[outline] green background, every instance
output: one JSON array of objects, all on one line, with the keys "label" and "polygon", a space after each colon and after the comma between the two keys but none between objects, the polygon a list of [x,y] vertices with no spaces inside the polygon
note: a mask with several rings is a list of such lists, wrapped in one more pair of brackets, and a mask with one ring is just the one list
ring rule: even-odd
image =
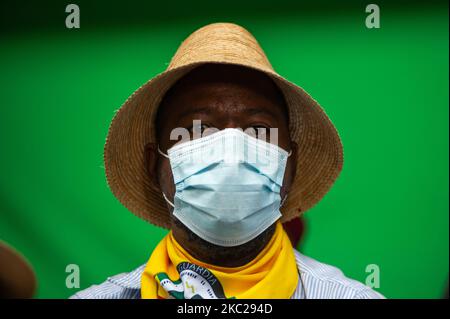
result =
[{"label": "green background", "polygon": [[104,281],[107,276],[133,269],[147,260],[152,250],[166,232],[137,218],[120,205],[106,185],[102,160],[103,147],[109,124],[114,113],[135,89],[165,68],[180,42],[195,29],[211,22],[226,21],[238,23],[249,29],[259,41],[278,72],[307,90],[325,109],[338,129],[344,144],[345,160],[343,172],[333,188],[318,205],[306,213],[306,235],[299,249],[314,258],[341,268],[346,275],[365,282],[367,264],[377,264],[380,268],[380,292],[390,298],[440,298],[446,289],[449,269],[449,183],[448,113],[449,97],[448,4],[444,2],[407,2],[377,1],[381,9],[381,29],[365,28],[365,6],[371,2],[351,1],[342,3],[323,1],[311,3],[299,1],[233,1],[220,3],[183,1],[162,2],[157,5],[142,1],[109,2],[105,1],[78,1],[81,11],[81,29],[65,29],[64,1],[4,2],[1,9],[0,74],[0,237],[24,253],[34,266],[39,282],[37,298],[66,298],[77,291],[65,287],[66,265],[76,264],[80,266],[81,288]]}]

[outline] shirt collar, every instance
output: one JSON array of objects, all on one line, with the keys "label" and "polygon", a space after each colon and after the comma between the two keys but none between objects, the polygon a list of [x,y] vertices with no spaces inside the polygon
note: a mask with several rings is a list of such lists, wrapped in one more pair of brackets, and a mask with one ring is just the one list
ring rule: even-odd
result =
[{"label": "shirt collar", "polygon": [[140,266],[134,270],[128,273],[124,273],[111,277],[108,278],[108,281],[115,284],[128,289],[135,289],[139,290],[141,287],[141,277],[145,267],[145,264]]},{"label": "shirt collar", "polygon": [[[140,290],[141,288],[141,280],[142,274],[147,264],[143,264],[131,272],[119,274],[108,278],[107,280],[110,282],[127,289],[131,289]],[[298,257],[300,254],[296,252],[295,248],[294,251],[296,254],[297,264],[299,264],[299,260],[300,258]]]}]

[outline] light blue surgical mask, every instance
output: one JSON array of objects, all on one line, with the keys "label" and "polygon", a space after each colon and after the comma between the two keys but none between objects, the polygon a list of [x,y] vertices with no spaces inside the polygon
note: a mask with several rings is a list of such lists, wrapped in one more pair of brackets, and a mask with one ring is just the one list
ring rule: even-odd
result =
[{"label": "light blue surgical mask", "polygon": [[174,209],[173,213],[184,225],[201,238],[216,245],[229,247],[243,244],[255,238],[281,217],[280,209],[281,203],[280,191],[282,184],[287,160],[290,154],[277,146],[251,136],[238,129],[231,129],[223,130],[205,137],[176,145],[168,150],[168,156],[159,150],[162,155],[169,158],[176,188],[174,203],[170,202],[164,193],[164,198]]}]

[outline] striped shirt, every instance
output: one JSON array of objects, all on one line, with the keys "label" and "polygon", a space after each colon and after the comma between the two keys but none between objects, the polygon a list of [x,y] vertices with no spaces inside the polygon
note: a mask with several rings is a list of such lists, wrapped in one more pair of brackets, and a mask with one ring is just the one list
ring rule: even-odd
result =
[{"label": "striped shirt", "polygon": [[[300,276],[298,286],[291,299],[383,299],[384,297],[379,293],[357,281],[348,278],[337,268],[317,261],[300,253],[294,249],[295,256]],[[130,272],[117,275],[109,278],[104,282],[99,285],[94,285],[84,290],[78,292],[70,298],[75,299],[140,299],[140,293],[141,277],[145,264]]]}]

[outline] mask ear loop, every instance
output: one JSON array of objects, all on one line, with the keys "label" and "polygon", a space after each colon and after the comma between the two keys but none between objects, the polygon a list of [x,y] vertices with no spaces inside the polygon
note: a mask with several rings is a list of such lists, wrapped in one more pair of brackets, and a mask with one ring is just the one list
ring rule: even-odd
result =
[{"label": "mask ear loop", "polygon": [[[280,208],[283,206],[286,200],[288,195],[286,194],[284,198],[282,200],[280,204]],[[291,149],[288,154],[287,157],[290,157],[292,154],[292,149]]]},{"label": "mask ear loop", "polygon": [[286,194],[282,200],[280,204],[280,208],[283,206],[286,200],[288,195]]},{"label": "mask ear loop", "polygon": [[[168,199],[164,192],[162,192],[163,197],[168,204],[174,208],[175,208],[174,204]],[[158,153],[166,158],[169,158],[169,156],[163,152],[162,151],[159,146],[158,144],[157,150],[158,148]]]},{"label": "mask ear loop", "polygon": [[158,153],[167,158],[169,158],[169,156],[163,152],[162,151],[159,146],[158,144],[157,150],[158,148]]},{"label": "mask ear loop", "polygon": [[168,204],[174,208],[175,208],[174,204],[167,198],[164,192],[162,192],[162,194],[165,200]]},{"label": "mask ear loop", "polygon": [[[283,206],[288,196],[287,193],[284,198],[282,200],[280,204],[280,208]],[[292,154],[292,149],[291,149],[288,154],[287,157],[290,157]]]}]

